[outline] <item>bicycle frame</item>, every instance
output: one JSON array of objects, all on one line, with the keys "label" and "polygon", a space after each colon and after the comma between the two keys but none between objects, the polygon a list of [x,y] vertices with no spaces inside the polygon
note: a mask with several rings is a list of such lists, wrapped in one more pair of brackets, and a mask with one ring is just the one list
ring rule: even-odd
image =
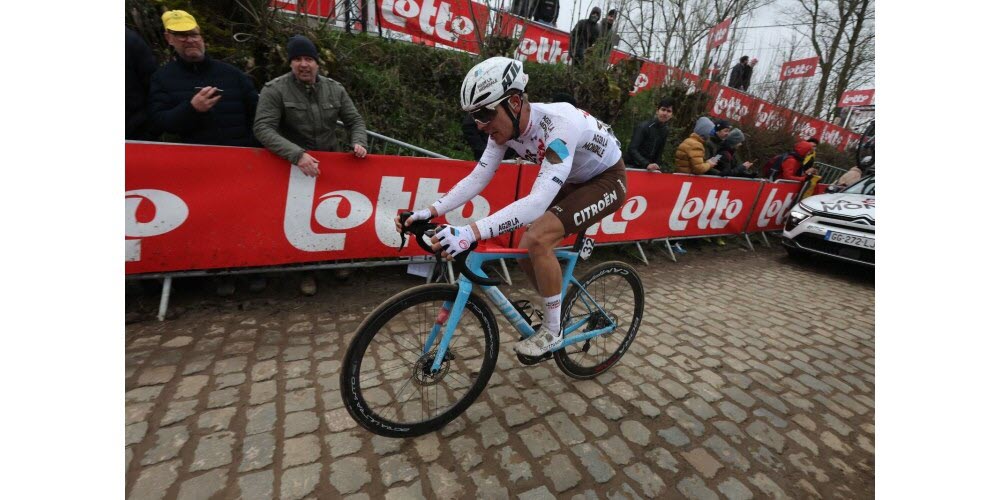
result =
[{"label": "bicycle frame", "polygon": [[[556,350],[612,331],[618,324],[602,309],[572,274],[579,257],[579,252],[564,250],[555,250],[557,260],[566,262],[563,276],[561,293],[564,300],[570,283],[574,284],[582,291],[589,314],[584,318],[564,327],[563,332],[565,336],[562,343]],[[430,371],[435,372],[439,370],[451,339],[475,285],[462,275],[458,281],[459,290],[454,301],[446,301],[423,347],[423,354],[431,351],[443,327],[444,331]],[[534,330],[496,286],[481,286],[485,294],[512,326],[525,338],[535,334]],[[466,263],[467,268],[477,276],[487,277],[481,266],[486,262],[508,258],[526,258],[526,252],[504,252],[500,251],[478,252],[469,253]],[[611,323],[603,328],[586,331],[571,335],[586,324],[596,309]],[[450,314],[457,309],[460,314]],[[445,312],[447,316],[447,324],[445,320]]]}]

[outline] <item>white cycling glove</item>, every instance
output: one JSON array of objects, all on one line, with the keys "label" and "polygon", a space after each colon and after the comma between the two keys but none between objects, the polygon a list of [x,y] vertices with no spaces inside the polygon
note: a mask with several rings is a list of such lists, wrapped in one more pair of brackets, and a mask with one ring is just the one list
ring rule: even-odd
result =
[{"label": "white cycling glove", "polygon": [[404,220],[404,225],[407,226],[413,223],[420,220],[427,220],[431,219],[432,215],[430,209],[425,208],[415,211],[405,222]]},{"label": "white cycling glove", "polygon": [[474,234],[470,226],[457,227],[448,225],[443,225],[435,235],[442,247],[442,251],[454,256],[468,250],[472,243],[476,241]]}]

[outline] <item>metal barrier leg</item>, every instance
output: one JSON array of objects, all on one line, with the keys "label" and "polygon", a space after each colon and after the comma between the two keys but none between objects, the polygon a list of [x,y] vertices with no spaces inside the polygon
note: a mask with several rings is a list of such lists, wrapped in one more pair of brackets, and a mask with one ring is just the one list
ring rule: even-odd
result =
[{"label": "metal barrier leg", "polygon": [[768,239],[766,235],[766,232],[763,231],[759,234],[761,234],[765,245],[767,248],[771,248],[771,246]]},{"label": "metal barrier leg", "polygon": [[508,285],[512,285],[512,281],[507,267],[505,263],[505,259],[499,259],[499,262],[503,272],[504,278],[507,284]]},{"label": "metal barrier leg", "polygon": [[648,266],[649,264],[648,260],[641,246],[640,242],[636,241],[638,242],[635,242],[640,255],[641,259],[644,263],[644,264]]},{"label": "metal barrier leg", "polygon": [[164,321],[169,301],[169,297],[171,292],[172,277],[166,277],[163,282],[159,309],[157,318],[160,322]]},{"label": "metal barrier leg", "polygon": [[671,260],[676,264],[677,260],[670,243],[670,241],[668,238],[664,238],[666,247],[670,255]]},{"label": "metal barrier leg", "polygon": [[755,249],[747,233],[743,233],[743,237],[744,237],[748,246],[751,251],[755,252]]}]

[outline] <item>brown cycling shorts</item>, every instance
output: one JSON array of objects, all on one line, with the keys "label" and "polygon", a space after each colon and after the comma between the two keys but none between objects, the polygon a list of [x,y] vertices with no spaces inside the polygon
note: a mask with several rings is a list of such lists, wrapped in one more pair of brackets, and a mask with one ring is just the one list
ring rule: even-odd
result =
[{"label": "brown cycling shorts", "polygon": [[620,159],[617,164],[591,179],[581,184],[565,184],[559,191],[548,209],[559,219],[564,228],[564,235],[576,234],[599,222],[602,218],[615,212],[624,202],[627,189],[626,172],[624,162]]}]

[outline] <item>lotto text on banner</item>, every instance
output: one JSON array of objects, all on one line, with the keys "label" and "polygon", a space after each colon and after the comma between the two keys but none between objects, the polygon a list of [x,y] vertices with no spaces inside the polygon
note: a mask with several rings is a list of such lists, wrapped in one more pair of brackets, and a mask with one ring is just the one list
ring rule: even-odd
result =
[{"label": "lotto text on banner", "polygon": [[475,53],[479,53],[476,22],[480,31],[486,29],[489,10],[483,3],[455,0],[379,0],[380,15],[383,27],[462,50]]},{"label": "lotto text on banner", "polygon": [[[401,253],[397,252],[400,241],[392,220],[400,210],[429,206],[473,168],[473,162],[373,155],[361,160],[351,154],[311,152],[320,162],[322,175],[308,178],[298,169],[263,149],[160,144],[126,143],[126,274],[278,265],[346,259],[423,255],[413,240]],[[514,201],[517,166],[503,166],[485,191],[464,206],[446,215],[448,224],[466,224]]]}]

